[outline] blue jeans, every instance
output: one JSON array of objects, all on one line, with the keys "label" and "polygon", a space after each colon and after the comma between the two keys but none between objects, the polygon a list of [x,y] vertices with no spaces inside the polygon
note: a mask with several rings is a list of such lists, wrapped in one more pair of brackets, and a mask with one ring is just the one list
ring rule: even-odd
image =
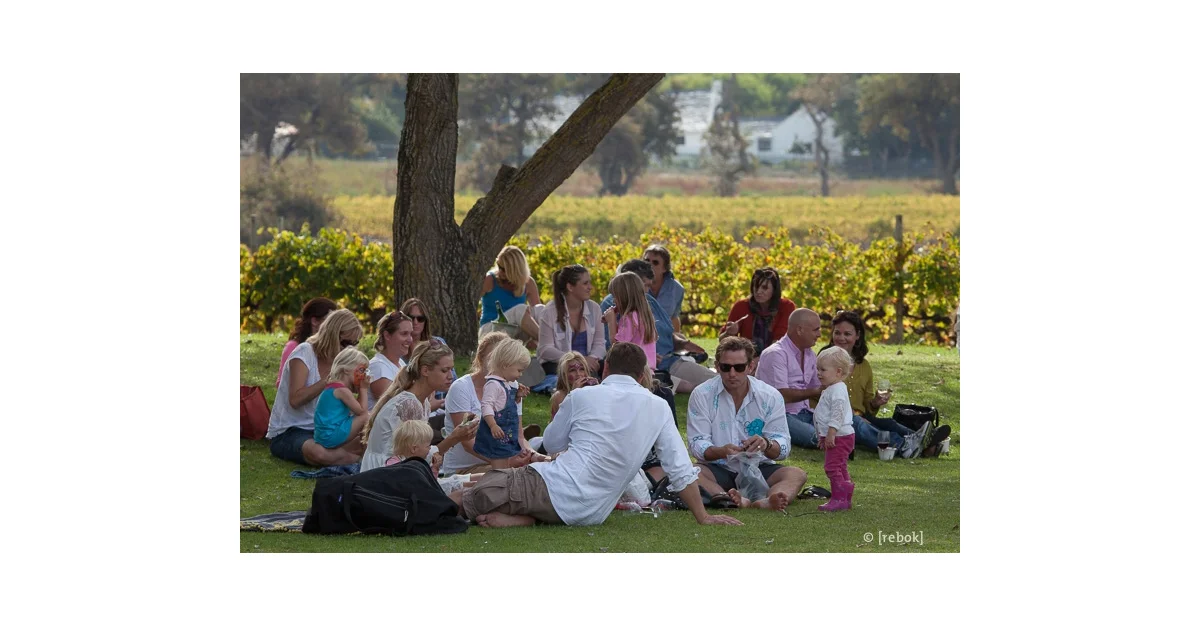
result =
[{"label": "blue jeans", "polygon": [[870,420],[854,414],[853,421],[857,447],[872,451],[877,450],[880,430],[885,430],[889,432],[892,447],[899,449],[904,443],[903,436],[913,432],[892,420],[880,421],[884,427],[894,426],[897,430],[877,428]]},{"label": "blue jeans", "polygon": [[807,409],[801,409],[798,413],[786,413],[789,432],[793,445],[804,448],[817,449],[817,434],[813,422],[813,412]]}]

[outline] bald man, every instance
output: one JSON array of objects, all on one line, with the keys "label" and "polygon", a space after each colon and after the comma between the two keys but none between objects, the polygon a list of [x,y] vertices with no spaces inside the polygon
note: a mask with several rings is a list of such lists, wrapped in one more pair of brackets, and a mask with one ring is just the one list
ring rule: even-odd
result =
[{"label": "bald man", "polygon": [[821,336],[822,321],[817,313],[810,309],[800,308],[792,312],[788,320],[788,329],[786,335],[763,352],[758,363],[756,378],[778,390],[783,397],[790,436],[794,446],[817,449],[818,436],[813,421],[813,411],[820,397],[821,385],[817,377],[816,355],[812,348]]}]

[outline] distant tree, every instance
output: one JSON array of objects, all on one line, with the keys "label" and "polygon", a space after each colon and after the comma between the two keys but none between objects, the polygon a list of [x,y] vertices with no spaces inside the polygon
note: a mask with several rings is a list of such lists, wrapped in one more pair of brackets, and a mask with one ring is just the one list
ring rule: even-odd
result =
[{"label": "distant tree", "polygon": [[589,161],[596,169],[601,179],[601,186],[597,195],[624,195],[639,175],[644,171],[650,156],[655,156],[667,163],[675,154],[675,140],[678,135],[679,114],[672,92],[651,92],[615,125],[597,147]]},{"label": "distant tree", "polygon": [[[359,154],[370,149],[365,126],[352,103],[374,80],[373,75],[329,74],[242,74],[240,94],[241,114],[240,130],[243,141],[255,136],[257,152],[262,155],[264,165],[281,163],[298,149],[306,150],[311,155],[319,142],[334,153]],[[291,124],[297,131],[287,136],[278,155],[272,154],[276,128],[281,124]]]},{"label": "distant tree", "polygon": [[501,166],[487,195],[477,201],[460,224],[455,220],[454,203],[455,158],[458,141],[458,76],[453,74],[410,74],[398,160],[397,193],[393,217],[394,290],[398,300],[417,295],[437,314],[432,331],[446,338],[453,351],[462,354],[475,350],[479,317],[476,307],[484,274],[502,247],[541,203],[589,156],[614,125],[663,78],[664,74],[615,74],[585,100],[560,127],[521,167]]},{"label": "distant tree", "polygon": [[[805,74],[755,74],[737,74],[736,80],[738,87],[733,96],[741,117],[780,117],[790,114],[798,105],[791,99],[791,93],[795,87],[803,82]],[[727,84],[733,76],[729,74],[669,74],[657,91],[708,91],[711,87],[713,80],[720,80]]]},{"label": "distant tree", "polygon": [[[489,140],[501,148],[505,156],[504,160],[516,166],[524,164],[526,144],[545,136],[550,131],[538,123],[558,113],[554,99],[566,82],[561,75],[537,74],[463,74],[460,83],[460,119],[464,122],[463,139],[459,149],[473,150],[478,143]],[[498,162],[490,165],[490,169],[499,166]]]},{"label": "distant tree", "polygon": [[741,177],[754,171],[754,164],[746,153],[748,143],[740,134],[736,93],[738,89],[736,75],[732,75],[729,80],[722,85],[722,97],[714,113],[714,117],[704,137],[705,145],[701,152],[701,161],[716,177],[716,191],[719,196],[728,197],[737,195],[737,186]]},{"label": "distant tree", "polygon": [[812,143],[812,151],[821,182],[821,196],[829,196],[829,179],[830,153],[824,124],[833,116],[836,107],[843,102],[854,102],[854,77],[847,74],[810,74],[802,85],[795,87],[792,92],[793,99],[800,104],[815,126],[815,137]]},{"label": "distant tree", "polygon": [[884,126],[890,126],[894,134],[904,140],[914,131],[921,144],[932,152],[935,168],[941,180],[944,194],[958,194],[956,176],[959,170],[960,114],[959,74],[877,74],[862,77],[858,85],[862,132],[867,133]]}]

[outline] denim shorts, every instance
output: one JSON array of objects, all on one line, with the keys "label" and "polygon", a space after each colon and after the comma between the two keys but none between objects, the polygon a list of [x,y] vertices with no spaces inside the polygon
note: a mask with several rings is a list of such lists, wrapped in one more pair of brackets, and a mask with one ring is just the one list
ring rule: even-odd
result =
[{"label": "denim shorts", "polygon": [[291,426],[270,441],[270,452],[275,457],[301,465],[309,465],[302,454],[302,447],[307,440],[314,440],[314,431]]}]

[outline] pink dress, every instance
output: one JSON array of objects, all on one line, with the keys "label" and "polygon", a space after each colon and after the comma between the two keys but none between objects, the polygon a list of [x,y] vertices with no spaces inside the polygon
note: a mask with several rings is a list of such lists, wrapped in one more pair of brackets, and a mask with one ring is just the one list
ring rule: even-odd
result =
[{"label": "pink dress", "polygon": [[632,311],[622,316],[618,324],[614,341],[629,342],[637,345],[642,348],[646,355],[648,366],[653,370],[656,364],[655,341],[643,342],[643,331],[636,311]]}]

